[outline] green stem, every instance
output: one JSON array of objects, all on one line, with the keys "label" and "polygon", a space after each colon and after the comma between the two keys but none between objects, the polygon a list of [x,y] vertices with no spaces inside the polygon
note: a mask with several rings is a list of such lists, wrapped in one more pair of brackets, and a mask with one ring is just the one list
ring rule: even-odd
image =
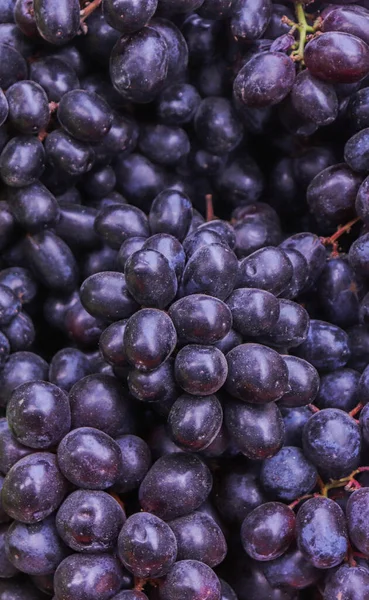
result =
[{"label": "green stem", "polygon": [[306,44],[306,38],[308,33],[314,33],[315,29],[307,23],[305,14],[304,9],[304,3],[298,2],[295,7],[297,20],[298,22],[299,40],[298,49],[292,53],[293,60],[303,60],[305,44]]}]

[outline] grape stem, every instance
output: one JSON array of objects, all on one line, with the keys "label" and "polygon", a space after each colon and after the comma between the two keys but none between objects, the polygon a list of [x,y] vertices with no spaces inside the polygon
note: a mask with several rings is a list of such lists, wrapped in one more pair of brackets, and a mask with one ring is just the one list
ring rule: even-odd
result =
[{"label": "grape stem", "polygon": [[206,222],[209,222],[215,219],[214,211],[212,194],[208,194],[205,196],[206,204]]},{"label": "grape stem", "polygon": [[360,401],[349,413],[349,414],[351,417],[355,417],[361,410],[363,407],[363,405]]},{"label": "grape stem", "polygon": [[100,5],[102,1],[103,0],[92,0],[85,8],[80,11],[80,16],[81,22],[84,22]]},{"label": "grape stem", "polygon": [[332,480],[328,483],[324,483],[321,479],[318,480],[321,495],[328,498],[328,493],[331,489],[343,487],[347,491],[353,491],[361,487],[360,483],[355,480],[355,476],[363,472],[369,471],[369,467],[365,465],[364,467],[360,467],[352,472],[351,474],[343,478],[336,480]]},{"label": "grape stem", "polygon": [[312,404],[307,405],[308,407],[314,414],[320,411],[320,409],[314,405]]},{"label": "grape stem", "polygon": [[337,240],[345,233],[349,233],[353,225],[355,225],[361,218],[357,217],[350,221],[343,226],[340,226],[337,230],[332,236],[328,237],[321,237],[320,240],[324,245],[332,245],[332,256],[336,258],[339,254],[339,250]]}]

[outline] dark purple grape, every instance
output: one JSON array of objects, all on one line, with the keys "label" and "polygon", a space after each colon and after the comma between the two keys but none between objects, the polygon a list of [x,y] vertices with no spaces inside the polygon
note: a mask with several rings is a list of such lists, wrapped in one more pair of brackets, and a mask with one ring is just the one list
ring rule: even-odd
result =
[{"label": "dark purple grape", "polygon": [[252,288],[242,288],[233,291],[231,295],[228,297],[226,302],[231,312],[233,320],[233,327],[245,337],[254,336],[266,335],[272,332],[278,321],[280,311],[278,299],[272,294],[264,290]]},{"label": "dark purple grape", "polygon": [[59,444],[57,453],[59,466],[61,470],[68,480],[79,487],[86,489],[98,489],[102,490],[107,488],[114,484],[118,477],[121,467],[121,456],[120,449],[116,442],[107,434],[97,429],[89,427],[83,427],[73,430],[63,438],[62,442]]},{"label": "dark purple grape", "polygon": [[45,91],[50,102],[59,102],[62,96],[73,89],[79,88],[79,81],[74,69],[61,59],[53,56],[46,56],[31,63],[30,68],[30,79],[39,84]]},{"label": "dark purple grape", "polygon": [[279,401],[279,406],[292,407],[298,407],[313,403],[318,393],[319,387],[319,376],[317,370],[308,362],[300,358],[287,355],[283,357],[288,370],[288,381],[290,388]]},{"label": "dark purple grape", "polygon": [[125,99],[140,103],[147,103],[152,101],[163,88],[168,73],[169,55],[167,44],[163,35],[153,28],[146,27],[130,36],[124,36],[115,44],[110,61],[110,77],[115,88]]},{"label": "dark purple grape", "polygon": [[327,578],[324,590],[324,600],[335,600],[341,594],[342,598],[346,597],[355,600],[367,600],[369,597],[369,573],[367,568],[363,566],[358,566],[352,567],[349,565],[343,565],[338,569],[329,574]]},{"label": "dark purple grape", "polygon": [[40,380],[47,380],[48,376],[48,365],[39,355],[29,352],[16,352],[10,356],[4,367],[0,372],[0,405],[6,406],[15,388],[24,383]]},{"label": "dark purple grape", "polygon": [[28,261],[38,279],[47,287],[64,293],[72,290],[76,287],[78,274],[76,261],[69,247],[62,239],[50,231],[45,231],[28,236],[25,243]]},{"label": "dark purple grape", "polygon": [[228,375],[226,383],[226,389],[234,397],[253,404],[265,404],[281,398],[289,389],[287,367],[282,357],[275,350],[259,344],[248,343],[237,346],[227,354],[228,370]]},{"label": "dark purple grape", "polygon": [[346,142],[344,150],[344,157],[345,161],[349,166],[352,169],[356,172],[368,172],[369,168],[369,128],[366,128],[355,134]]},{"label": "dark purple grape", "polygon": [[171,569],[167,575],[160,590],[160,600],[178,600],[182,599],[186,596],[192,600],[201,600],[206,597],[209,600],[220,600],[220,583],[218,578],[212,570],[205,564],[196,560],[183,560],[177,562]]},{"label": "dark purple grape", "polygon": [[91,366],[89,361],[85,354],[78,349],[65,347],[55,354],[51,361],[49,371],[49,381],[67,392],[69,392],[73,385],[78,381],[91,373]]},{"label": "dark purple grape", "polygon": [[245,258],[240,262],[238,279],[237,280],[237,287],[256,288],[263,289],[268,291],[275,295],[282,293],[289,283],[292,277],[293,271],[291,263],[283,249],[271,247],[267,247],[258,250]]},{"label": "dark purple grape", "polygon": [[143,371],[150,371],[156,369],[168,358],[175,348],[177,339],[176,331],[172,321],[168,315],[163,311],[155,309],[142,309],[134,314],[128,321],[124,333],[124,351],[128,361],[136,368]]},{"label": "dark purple grape", "polygon": [[183,24],[181,30],[187,43],[190,63],[197,67],[201,64],[209,63],[215,58],[219,51],[219,36],[221,32],[220,22],[203,18],[196,13],[188,15]]},{"label": "dark purple grape", "polygon": [[137,4],[129,0],[104,0],[103,5],[103,13],[106,20],[109,25],[114,28],[125,34],[129,34],[139,30],[147,24],[155,12],[157,7],[157,0],[151,0],[144,4],[141,3]]},{"label": "dark purple grape", "polygon": [[19,570],[30,575],[43,575],[54,572],[57,567],[60,563],[67,555],[68,551],[60,539],[55,526],[55,518],[51,516],[38,523],[26,524],[15,521],[9,528],[6,537],[5,549],[7,557],[14,566]]},{"label": "dark purple grape", "polygon": [[130,370],[128,377],[128,386],[131,394],[140,401],[160,403],[169,403],[166,413],[167,415],[172,405],[180,393],[174,377],[174,362],[170,358],[158,368],[152,371],[146,372],[136,369]]},{"label": "dark purple grape", "polygon": [[0,271],[0,284],[11,289],[20,300],[22,304],[26,304],[32,301],[35,297],[37,293],[37,285],[31,273],[26,268],[18,267],[9,267],[11,268],[4,269]]},{"label": "dark purple grape", "polygon": [[113,549],[116,545],[119,533],[125,521],[125,514],[119,503],[110,495],[103,491],[77,490],[68,496],[59,508],[56,518],[56,525],[59,536],[69,548],[77,552],[90,553],[106,552]]},{"label": "dark purple grape", "polygon": [[227,546],[225,538],[221,529],[210,515],[200,512],[195,512],[189,515],[181,517],[169,522],[171,528],[177,541],[178,550],[177,557],[178,560],[197,560],[211,567],[215,567],[223,561],[227,552]]},{"label": "dark purple grape", "polygon": [[[186,257],[182,244],[179,242],[177,238],[172,235],[165,233],[158,233],[145,240],[142,246],[143,249],[149,249],[157,251],[165,256],[176,273],[178,281],[181,279],[185,265]],[[137,250],[141,249],[140,244],[137,244]]]},{"label": "dark purple grape", "polygon": [[357,323],[359,316],[359,287],[356,280],[354,271],[346,259],[338,257],[327,262],[318,282],[318,289],[319,299],[325,314],[329,321],[342,327],[346,327]]},{"label": "dark purple grape", "polygon": [[152,233],[165,233],[170,234],[177,238],[181,243],[186,236],[192,219],[192,204],[188,197],[184,194],[176,190],[169,189],[162,192],[155,198],[151,206],[149,217],[149,222]]},{"label": "dark purple grape", "polygon": [[[212,476],[209,469],[197,456],[179,452],[163,456],[156,461],[149,471],[141,484],[139,492],[139,500],[143,510],[152,513],[165,520],[171,520],[190,513],[197,509],[206,499],[211,491],[212,483]],[[187,493],[191,488],[191,494]],[[181,502],[177,502],[180,496]]]},{"label": "dark purple grape", "polygon": [[312,491],[316,484],[318,479],[318,473],[314,466],[305,456],[300,448],[284,446],[277,454],[263,462],[260,474],[260,480],[266,492],[272,497],[283,502],[290,502]]},{"label": "dark purple grape", "polygon": [[168,125],[179,125],[190,122],[192,120],[201,100],[201,98],[195,87],[186,83],[175,83],[166,87],[157,99],[157,113],[159,120]]},{"label": "dark purple grape", "polygon": [[310,287],[317,279],[324,268],[326,259],[326,251],[324,246],[318,237],[312,233],[308,232],[303,232],[294,235],[284,240],[280,246],[283,250],[291,249],[300,252],[306,259],[308,267],[308,278],[304,290]]},{"label": "dark purple grape", "polygon": [[233,226],[226,221],[219,219],[214,219],[201,224],[198,228],[198,231],[211,231],[216,233],[220,236],[222,243],[228,246],[233,250],[234,250],[236,243],[236,238]]},{"label": "dark purple grape", "polygon": [[174,22],[168,19],[159,18],[155,18],[149,22],[150,27],[158,32],[164,40],[168,49],[168,69],[166,83],[168,83],[177,79],[183,78],[187,68],[188,62],[188,48],[183,35]]},{"label": "dark purple grape", "polygon": [[6,185],[17,188],[29,185],[35,182],[43,173],[45,166],[45,153],[43,145],[37,138],[29,136],[18,136],[12,138],[3,149],[0,156],[0,176]]},{"label": "dark purple grape", "polygon": [[88,427],[98,429],[115,438],[119,435],[130,433],[133,425],[130,405],[120,383],[113,376],[104,374],[95,373],[81,378],[74,384],[69,394],[69,399],[71,408],[72,428]]},{"label": "dark purple grape", "polygon": [[122,461],[122,466],[120,474],[113,487],[114,490],[119,493],[125,493],[137,489],[147,473],[151,465],[151,452],[146,442],[142,439],[133,435],[124,435],[115,439],[121,449]]},{"label": "dark purple grape", "polygon": [[12,353],[29,349],[35,341],[36,334],[34,325],[32,320],[27,313],[21,312],[8,324],[2,327],[1,330],[6,336],[9,342]]},{"label": "dark purple grape", "polygon": [[83,142],[73,138],[66,132],[61,129],[56,129],[47,136],[45,143],[45,147],[47,158],[50,164],[56,168],[71,175],[81,175],[88,172],[92,168],[94,160],[94,153],[92,147]]},{"label": "dark purple grape", "polygon": [[175,536],[168,524],[156,516],[145,512],[141,512],[133,515],[127,519],[119,535],[118,542],[118,555],[124,566],[137,577],[162,577],[169,571],[176,560],[177,554],[177,544]]},{"label": "dark purple grape", "polygon": [[11,210],[19,225],[24,228],[27,232],[33,232],[54,226],[59,218],[59,209],[57,201],[53,195],[49,191],[41,182],[35,182],[29,186],[16,189],[11,202]]},{"label": "dark purple grape", "polygon": [[369,11],[363,7],[353,6],[342,6],[338,7],[334,7],[329,13],[323,14],[323,25],[322,30],[325,32],[334,31],[345,32],[357,36],[367,43],[369,42],[369,37],[367,28],[369,23]]},{"label": "dark purple grape", "polygon": [[118,250],[124,241],[133,237],[149,238],[149,226],[147,217],[142,211],[134,206],[126,205],[113,205],[102,208],[96,218],[95,225],[95,229],[98,234],[104,241],[107,245]]},{"label": "dark purple grape", "polygon": [[0,43],[0,86],[4,91],[17,81],[26,79],[28,70],[26,62],[21,53],[17,49],[6,43]]},{"label": "dark purple grape", "polygon": [[213,243],[199,248],[191,257],[188,262],[184,271],[183,278],[183,284],[186,295],[200,293],[204,293],[223,300],[232,292],[238,273],[238,263],[235,254],[228,248],[221,244]]},{"label": "dark purple grape", "polygon": [[338,409],[329,408],[320,411],[312,416],[304,427],[303,436],[303,448],[310,461],[326,476],[330,478],[339,478],[344,477],[353,471],[359,465],[361,440],[360,439],[360,430],[358,425],[353,418],[343,411]]},{"label": "dark purple grape", "polygon": [[297,112],[303,117],[314,122],[317,126],[326,126],[333,122],[338,116],[338,101],[336,93],[333,86],[312,76],[307,69],[300,72],[296,78],[291,91],[291,97],[292,103]]},{"label": "dark purple grape", "polygon": [[342,510],[337,503],[328,498],[322,497],[316,497],[308,500],[299,508],[296,519],[296,523],[297,545],[302,554],[306,558],[316,567],[322,569],[327,569],[339,565],[345,557],[348,547],[348,539],[344,514]]},{"label": "dark purple grape", "polygon": [[57,112],[58,119],[63,128],[72,136],[81,141],[88,142],[100,142],[108,132],[111,126],[113,117],[112,112],[108,104],[102,97],[95,93],[82,90],[71,90],[62,96],[60,100]]},{"label": "dark purple grape", "polygon": [[167,166],[177,166],[188,154],[190,150],[190,141],[184,129],[178,127],[161,124],[154,125],[148,125],[143,128],[139,140],[139,148],[141,152],[151,160],[159,164]]},{"label": "dark purple grape", "polygon": [[213,442],[220,431],[223,420],[223,412],[222,407],[217,397],[213,395],[201,397],[195,397],[188,395],[181,395],[174,403],[168,416],[168,433],[178,447],[187,451],[198,452],[205,449]]},{"label": "dark purple grape", "polygon": [[32,134],[37,133],[47,126],[50,116],[47,94],[39,84],[32,81],[21,81],[13,84],[7,91],[6,96],[9,107],[9,119],[11,124],[19,131],[23,134]]},{"label": "dark purple grape", "polygon": [[292,88],[295,77],[295,66],[291,59],[283,53],[275,52],[264,52],[266,53],[257,54],[246,63],[239,72],[234,82],[234,92],[238,101],[249,107],[260,108],[278,104],[285,98]]},{"label": "dark purple grape", "polygon": [[239,450],[248,458],[255,460],[261,460],[273,456],[281,449],[284,439],[284,426],[282,417],[275,403],[271,403],[259,406],[247,404],[241,401],[228,399],[224,407],[224,413],[225,423],[231,439]]},{"label": "dark purple grape", "polygon": [[348,33],[334,31],[328,32],[316,37],[307,44],[304,53],[304,58],[306,66],[314,77],[332,83],[352,83],[360,80],[368,74],[369,70],[369,48],[366,43],[359,38]]},{"label": "dark purple grape", "polygon": [[243,133],[243,127],[231,103],[227,99],[220,97],[209,97],[202,100],[196,112],[194,122],[195,131],[201,145],[207,150],[215,154],[224,154],[229,152],[236,148],[241,141]]},{"label": "dark purple grape", "polygon": [[349,498],[347,505],[346,512],[349,535],[352,542],[359,551],[366,554],[369,548],[369,539],[367,530],[365,523],[369,508],[369,500],[368,489],[365,487],[352,493]]},{"label": "dark purple grape", "polygon": [[319,370],[326,371],[331,371],[345,366],[350,357],[349,341],[346,332],[339,327],[330,323],[318,320],[311,320],[307,339],[297,348],[293,351],[296,355],[308,361]]},{"label": "dark purple grape", "polygon": [[40,34],[47,42],[57,45],[65,44],[74,38],[77,34],[80,24],[80,9],[78,0],[34,0],[33,2],[35,19],[38,30]]},{"label": "dark purple grape", "polygon": [[118,559],[108,554],[96,554],[92,555],[78,554],[73,554],[63,560],[56,570],[54,578],[54,585],[56,597],[61,597],[67,600],[110,600],[120,589],[123,577],[123,571]]},{"label": "dark purple grape", "polygon": [[214,502],[221,516],[225,521],[241,526],[244,519],[253,509],[267,501],[265,494],[261,486],[256,472],[245,466],[231,464],[223,470],[217,473],[217,478],[215,484]]},{"label": "dark purple grape", "polygon": [[117,321],[121,319],[127,318],[137,309],[137,305],[135,301],[129,293],[125,275],[118,272],[111,272],[108,271],[92,275],[84,281],[81,287],[80,294],[82,304],[87,311],[96,318],[111,321]]},{"label": "dark purple grape", "polygon": [[272,2],[269,0],[258,0],[256,3],[249,0],[236,0],[231,4],[230,15],[230,21],[231,31],[236,40],[241,39],[241,40],[252,41],[260,39],[267,27],[272,15]]},{"label": "dark purple grape", "polygon": [[2,501],[4,510],[13,518],[24,523],[32,524],[43,520],[58,508],[67,492],[68,484],[59,469],[55,455],[47,452],[37,452],[21,458],[8,472],[5,478],[2,490]]},{"label": "dark purple grape", "polygon": [[71,423],[70,408],[68,398],[65,392],[53,384],[42,381],[35,381],[19,385],[11,396],[7,406],[7,417],[10,429],[18,441],[25,446],[37,449],[46,449],[57,445],[70,429]]},{"label": "dark purple grape", "polygon": [[349,412],[355,407],[359,400],[361,401],[359,384],[360,374],[355,370],[346,368],[342,368],[322,376],[320,382],[319,392],[315,401],[316,405],[321,409],[330,408],[337,408]]},{"label": "dark purple grape", "polygon": [[232,314],[228,307],[219,299],[201,294],[195,294],[182,298],[170,306],[168,313],[172,320],[176,328],[180,340],[187,343],[212,344],[221,340],[229,333],[232,323]]},{"label": "dark purple grape", "polygon": [[177,278],[174,270],[165,256],[157,251],[144,249],[136,252],[130,256],[125,265],[125,273],[127,288],[137,302],[142,305],[163,309],[173,300],[177,291]]},{"label": "dark purple grape", "polygon": [[222,352],[213,346],[205,346],[193,344],[184,347],[178,353],[175,360],[175,377],[179,386],[189,394],[200,396],[213,394],[219,390],[225,382],[228,373],[227,362]]},{"label": "dark purple grape", "polygon": [[11,580],[0,580],[0,600],[8,600],[9,596],[13,600],[40,600],[40,593],[38,589],[29,583],[24,581],[15,579]]},{"label": "dark purple grape", "polygon": [[287,506],[278,502],[269,502],[258,507],[248,514],[243,523],[241,529],[241,540],[244,548],[247,554],[256,560],[261,561],[268,561],[276,559],[286,551],[294,538],[295,526],[295,516],[292,510]]}]

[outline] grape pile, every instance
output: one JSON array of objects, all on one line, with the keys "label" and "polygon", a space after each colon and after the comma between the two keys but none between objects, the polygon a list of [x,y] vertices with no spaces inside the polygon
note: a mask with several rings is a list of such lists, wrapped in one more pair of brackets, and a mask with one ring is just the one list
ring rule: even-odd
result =
[{"label": "grape pile", "polygon": [[369,600],[369,2],[255,0],[0,0],[0,600]]}]

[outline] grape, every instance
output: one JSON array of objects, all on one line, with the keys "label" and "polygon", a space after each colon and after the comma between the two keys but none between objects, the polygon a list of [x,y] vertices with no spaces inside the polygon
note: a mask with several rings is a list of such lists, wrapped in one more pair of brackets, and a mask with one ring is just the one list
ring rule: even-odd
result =
[{"label": "grape", "polygon": [[163,35],[153,28],[147,27],[130,36],[124,36],[115,44],[110,61],[110,77],[115,88],[125,99],[140,103],[147,103],[152,101],[163,88],[168,71],[169,60],[167,44]]},{"label": "grape", "polygon": [[291,587],[294,589],[304,589],[320,581],[322,574],[322,570],[315,567],[307,560],[297,548],[292,547],[285,553],[277,559],[267,562],[263,567],[263,572],[270,585],[274,587]]},{"label": "grape", "polygon": [[117,558],[108,554],[97,554],[91,555],[77,554],[73,554],[61,562],[55,573],[54,580],[54,585],[56,594],[68,600],[109,600],[113,595],[119,591],[123,575],[122,569]]},{"label": "grape", "polygon": [[35,61],[31,64],[29,73],[30,79],[40,85],[45,91],[50,102],[58,102],[65,93],[79,87],[79,81],[74,69],[62,60],[56,57],[48,56]]},{"label": "grape", "polygon": [[90,363],[85,355],[77,349],[73,348],[64,348],[55,354],[50,363],[49,374],[49,381],[68,393],[73,386],[73,385],[90,373],[91,369]]},{"label": "grape", "polygon": [[369,235],[365,233],[354,241],[350,248],[348,256],[349,263],[355,273],[359,275],[366,276],[367,272],[367,254],[369,250]]},{"label": "grape", "polygon": [[26,62],[21,53],[10,45],[0,42],[0,84],[1,88],[5,90],[17,81],[24,80],[27,76],[27,71],[28,71]]},{"label": "grape", "polygon": [[83,427],[74,429],[65,436],[59,445],[57,453],[59,466],[64,475],[75,485],[84,489],[93,489],[102,490],[107,488],[114,484],[119,475],[121,467],[121,455],[119,447],[115,441],[107,434],[97,429],[89,427]]},{"label": "grape", "polygon": [[297,357],[287,355],[283,357],[288,370],[288,381],[290,388],[282,397],[279,401],[279,406],[294,407],[298,407],[313,403],[317,395],[321,388],[318,373],[314,367],[308,362]]},{"label": "grape", "polygon": [[16,189],[12,201],[11,209],[16,220],[19,225],[29,232],[36,232],[45,228],[55,226],[60,216],[58,203],[55,198],[43,184],[36,182],[28,186]]},{"label": "grape", "polygon": [[181,395],[174,403],[168,415],[168,431],[170,436],[176,444],[176,445],[184,450],[198,452],[209,447],[219,433],[223,422],[223,411],[220,403],[216,396],[211,396],[195,397],[188,395]]},{"label": "grape", "polygon": [[357,91],[350,98],[348,109],[348,117],[350,125],[354,131],[359,131],[369,126],[368,102],[369,98],[369,88],[364,88]]},{"label": "grape", "polygon": [[331,478],[343,477],[349,474],[358,466],[360,455],[360,432],[357,423],[346,413],[340,409],[332,408],[327,408],[313,415],[305,425],[303,433],[303,450],[316,467]]},{"label": "grape", "polygon": [[103,13],[106,20],[109,25],[120,31],[124,34],[132,33],[140,29],[147,24],[157,8],[157,0],[151,0],[145,4],[141,2],[137,4],[131,0],[104,0],[103,5]]},{"label": "grape", "polygon": [[369,20],[369,11],[363,7],[352,6],[354,7],[346,6],[336,7],[323,17],[323,32],[334,31],[338,31],[352,34],[367,42],[369,41],[369,37],[367,31],[367,27]]},{"label": "grape", "polygon": [[295,516],[292,510],[283,504],[275,502],[272,502],[261,505],[249,513],[243,522],[241,529],[241,540],[244,548],[247,554],[256,560],[263,561],[269,561],[279,557],[285,552],[294,538],[295,520]]},{"label": "grape", "polygon": [[19,314],[21,307],[21,302],[11,289],[5,286],[0,284],[0,326],[8,324],[11,320]]},{"label": "grape", "polygon": [[311,72],[311,74],[319,79],[332,83],[353,83],[360,80],[368,74],[368,70],[369,48],[366,43],[354,35],[342,32],[332,31],[323,34],[310,41],[307,45],[304,54],[304,58],[306,66]]},{"label": "grape", "polygon": [[195,513],[175,519],[169,522],[170,527],[174,533],[177,541],[178,550],[177,555],[177,560],[197,560],[213,568],[224,560],[227,550],[227,544],[221,529],[210,515],[200,512],[193,512]]},{"label": "grape", "polygon": [[30,524],[30,525],[14,521],[7,531],[5,542],[5,550],[7,558],[18,570],[31,575],[43,575],[54,571],[63,559],[67,556],[68,552],[66,548],[58,536],[55,524],[55,518],[51,516],[38,523]]},{"label": "grape", "polygon": [[74,38],[77,34],[80,22],[79,8],[79,4],[77,0],[62,0],[61,2],[53,0],[34,0],[34,11],[37,28],[41,36],[48,42],[55,45],[64,44]]},{"label": "grape", "polygon": [[311,320],[308,335],[305,341],[294,351],[296,355],[308,361],[319,370],[326,371],[330,371],[345,366],[349,359],[350,355],[350,350],[348,344],[348,336],[341,328],[325,321]]},{"label": "grape", "polygon": [[301,253],[305,258],[308,264],[308,278],[304,290],[311,286],[317,279],[324,268],[325,265],[326,253],[325,249],[319,238],[314,234],[307,232],[303,232],[294,235],[284,240],[280,246],[283,250],[292,249]]},{"label": "grape", "polygon": [[165,233],[176,237],[181,243],[186,236],[191,222],[192,214],[192,207],[191,202],[185,194],[175,190],[165,190],[158,195],[153,201],[151,207],[149,215],[149,223],[152,234]]},{"label": "grape", "polygon": [[232,290],[236,281],[238,269],[238,265],[236,257],[230,249],[221,244],[215,243],[199,248],[191,257],[187,263],[183,276],[183,285],[186,295],[200,293],[204,293],[215,297],[221,300],[225,300]]},{"label": "grape", "polygon": [[366,568],[359,566],[353,568],[343,565],[329,576],[324,591],[324,600],[332,600],[340,594],[346,595],[347,597],[351,596],[352,600],[361,599],[365,600],[368,596],[369,584],[369,574]]},{"label": "grape", "polygon": [[12,125],[23,134],[29,134],[36,133],[46,127],[48,123],[50,115],[49,114],[48,99],[45,92],[41,86],[32,81],[21,81],[13,84],[7,91],[6,96],[9,107],[9,119]]},{"label": "grape", "polygon": [[276,325],[278,321],[280,309],[279,303],[273,294],[263,290],[252,288],[242,288],[234,291],[227,299],[227,304],[231,311],[233,319],[233,327],[244,336],[255,336],[266,335],[272,331]]},{"label": "grape", "polygon": [[62,170],[71,175],[80,175],[87,172],[92,168],[94,160],[94,154],[92,148],[86,144],[73,138],[61,129],[57,129],[49,134],[45,143],[45,148],[48,160],[53,166]]},{"label": "grape", "polygon": [[265,404],[281,398],[289,389],[287,367],[282,358],[276,351],[260,344],[249,343],[247,344],[241,344],[232,350],[227,354],[228,370],[228,375],[226,383],[227,391],[234,397],[253,404]]},{"label": "grape", "polygon": [[87,311],[95,317],[110,321],[117,321],[121,319],[129,317],[137,307],[136,302],[129,293],[127,283],[124,274],[106,271],[92,275],[84,281],[81,287],[80,294],[82,304]]},{"label": "grape", "polygon": [[170,358],[156,369],[151,371],[143,371],[138,369],[134,369],[129,372],[127,380],[130,393],[136,398],[141,401],[152,402],[160,404],[168,402],[169,404],[165,414],[168,414],[172,405],[180,393],[175,380],[174,373],[174,361]]},{"label": "grape", "polygon": [[181,78],[185,72],[188,64],[188,48],[183,35],[174,22],[167,19],[159,18],[155,18],[150,21],[150,26],[160,34],[166,43],[168,50],[168,63],[167,82]]},{"label": "grape", "polygon": [[[184,453],[174,453],[163,457],[156,461],[149,471],[141,484],[139,492],[139,499],[142,509],[147,512],[151,512],[164,520],[170,520],[191,513],[205,501],[211,490],[212,484],[212,477],[208,468],[197,456]],[[191,485],[191,494],[187,496],[185,492]],[[179,495],[183,499],[179,505],[178,501]]]},{"label": "grape", "polygon": [[108,132],[112,123],[112,113],[110,108],[104,99],[95,93],[82,90],[71,90],[63,95],[59,103],[57,113],[58,119],[63,128],[72,136],[81,141],[88,142],[100,142]]},{"label": "grape", "polygon": [[175,348],[177,337],[174,326],[169,316],[165,313],[156,309],[144,309],[134,314],[128,321],[124,333],[124,351],[128,361],[136,368],[143,371],[150,371],[156,369],[168,358]]},{"label": "grape", "polygon": [[67,492],[67,482],[59,469],[55,455],[47,452],[37,452],[22,458],[15,463],[8,472],[3,483],[2,494],[3,507],[7,514],[18,521],[30,524],[42,521],[58,508]]},{"label": "grape", "polygon": [[0,373],[0,402],[2,406],[6,406],[15,388],[24,383],[40,380],[47,380],[48,370],[48,364],[39,356],[31,352],[16,352],[10,356],[4,367]]},{"label": "grape", "polygon": [[308,333],[310,320],[308,312],[301,306],[297,303],[289,300],[281,299],[279,302],[279,317],[274,327],[262,338],[268,343],[278,348],[291,348],[299,346],[306,340]]},{"label": "grape", "polygon": [[262,484],[266,492],[272,497],[280,501],[291,502],[297,498],[312,491],[317,482],[318,474],[314,466],[305,456],[300,448],[285,446],[276,454],[264,462],[261,469],[260,478]]},{"label": "grape", "polygon": [[237,283],[237,287],[253,287],[266,290],[275,295],[282,293],[289,283],[292,277],[293,269],[290,261],[282,249],[277,248],[268,247],[258,250],[245,258],[240,263]]},{"label": "grape", "polygon": [[124,566],[137,577],[161,577],[169,571],[176,560],[177,552],[177,544],[176,539],[169,525],[157,517],[148,513],[142,512],[131,516],[124,525],[119,535],[118,542],[118,555]]},{"label": "grape", "polygon": [[[354,271],[345,259],[337,258],[336,259],[328,261],[319,280],[318,287],[319,298],[325,313],[330,322],[343,327],[355,324],[358,320],[359,302],[358,292],[355,275]],[[357,199],[360,193],[359,191]]]},{"label": "grape", "polygon": [[192,63],[197,66],[203,63],[210,63],[213,58],[218,54],[219,36],[221,31],[219,22],[209,19],[205,19],[195,13],[188,16],[182,26],[181,30],[186,42],[188,48],[190,65]]},{"label": "grape", "polygon": [[248,0],[237,0],[231,5],[230,16],[231,20],[230,24],[232,34],[236,39],[240,38],[249,41],[255,40],[261,37],[268,25],[272,14],[272,3],[268,0],[260,0],[256,3],[251,2]]},{"label": "grape", "polygon": [[176,329],[179,338],[186,343],[212,344],[221,340],[228,334],[231,328],[232,320],[232,314],[228,307],[220,299],[200,294],[194,294],[183,298],[171,305],[168,311]]},{"label": "grape", "polygon": [[201,100],[200,96],[195,87],[185,83],[173,83],[172,85],[168,85],[157,98],[157,113],[159,120],[168,125],[179,125],[187,123],[192,120]]},{"label": "grape", "polygon": [[278,52],[265,52],[254,56],[250,61],[245,64],[239,72],[234,82],[234,92],[237,99],[243,104],[249,107],[260,108],[278,104],[285,98],[292,88],[295,77],[295,68],[293,63],[290,58],[283,54]]},{"label": "grape", "polygon": [[220,350],[212,346],[205,346],[194,344],[186,346],[180,350],[175,359],[175,378],[179,386],[189,394],[197,396],[211,395],[218,391],[226,381],[228,370],[226,359]]},{"label": "grape", "polygon": [[174,166],[180,163],[188,154],[190,150],[190,142],[184,129],[177,127],[160,124],[156,125],[147,125],[143,130],[139,139],[139,148],[141,152],[151,160],[159,164],[169,166]]},{"label": "grape", "polygon": [[220,584],[219,580],[213,571],[208,566],[201,562],[194,560],[183,560],[176,563],[169,572],[165,579],[162,587],[160,591],[160,596],[161,600],[178,600],[183,597],[183,594],[195,600],[202,600],[204,597],[210,600],[221,600]]},{"label": "grape", "polygon": [[56,516],[56,525],[58,533],[64,543],[74,551],[86,553],[95,553],[108,551],[113,549],[117,542],[119,533],[126,517],[124,511],[115,499],[104,491],[78,490],[68,496],[61,505]]},{"label": "grape", "polygon": [[45,166],[45,152],[42,143],[36,138],[24,135],[12,138],[3,149],[0,156],[0,176],[6,185],[17,188],[29,185],[35,182],[43,173]]},{"label": "grape", "polygon": [[275,403],[271,403],[263,405],[251,405],[241,401],[232,400],[227,402],[224,408],[225,423],[231,439],[245,456],[251,459],[258,460],[270,457],[277,453],[283,445],[284,433],[283,419]]},{"label": "grape", "polygon": [[125,493],[132,490],[137,489],[147,473],[151,465],[151,453],[149,448],[145,441],[134,435],[127,434],[115,439],[121,449],[122,466],[120,474],[114,485],[114,489],[119,493]]},{"label": "grape", "polygon": [[174,298],[177,291],[177,280],[175,272],[166,257],[162,254],[154,250],[146,250],[142,249],[131,255],[127,261],[125,267],[125,277],[128,290],[135,300],[141,305],[151,307],[162,309],[166,307]]},{"label": "grape", "polygon": [[236,113],[233,108],[231,103],[222,98],[210,97],[201,101],[195,115],[194,124],[196,135],[206,149],[215,154],[223,154],[232,151],[241,141],[243,132],[241,123],[238,118]]},{"label": "grape", "polygon": [[149,227],[146,215],[139,209],[133,206],[112,205],[102,209],[97,216],[95,222],[95,229],[99,236],[112,248],[119,249],[123,242],[132,237],[141,237],[145,238],[149,237]]},{"label": "grape", "polygon": [[346,368],[342,368],[322,376],[320,380],[320,388],[315,403],[320,409],[331,408],[337,408],[349,412],[356,406],[359,393],[359,386],[360,374],[355,370]]},{"label": "grape", "polygon": [[305,70],[300,72],[296,78],[291,91],[291,99],[294,107],[301,116],[315,123],[320,126],[324,126],[328,125],[334,121],[338,114],[338,100],[333,86],[326,83],[315,78],[310,75],[309,71]]},{"label": "grape", "polygon": [[71,418],[69,402],[66,393],[56,386],[46,382],[37,381],[21,384],[13,393],[7,405],[7,417],[10,429],[20,443],[32,448],[39,449],[49,448],[58,444],[70,429],[71,425]]},{"label": "grape", "polygon": [[369,139],[369,129],[364,129],[352,136],[346,143],[344,151],[344,157],[346,162],[354,171],[361,172],[367,172],[369,168],[369,145],[368,147]]}]

